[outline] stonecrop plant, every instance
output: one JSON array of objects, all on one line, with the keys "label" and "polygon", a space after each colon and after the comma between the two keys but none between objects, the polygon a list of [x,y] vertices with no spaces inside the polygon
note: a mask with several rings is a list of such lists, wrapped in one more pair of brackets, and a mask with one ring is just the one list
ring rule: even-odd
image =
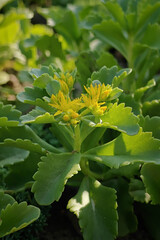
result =
[{"label": "stonecrop plant", "polygon": [[[133,115],[131,107],[126,107],[124,103],[119,103],[119,98],[122,92],[121,81],[130,73],[132,69],[124,69],[120,70],[115,66],[111,68],[104,67],[93,73],[84,86],[75,85],[76,71],[63,73],[52,65],[38,69],[33,69],[30,73],[34,79],[33,86],[25,88],[24,92],[18,94],[17,99],[23,103],[32,105],[31,111],[23,115],[11,105],[0,105],[0,163],[1,169],[6,169],[7,173],[4,177],[4,187],[1,193],[0,206],[1,211],[0,216],[0,237],[7,235],[26,226],[39,217],[39,208],[32,206],[26,206],[26,203],[15,203],[13,198],[7,194],[27,188],[31,188],[38,205],[49,205],[60,199],[66,185],[74,186],[77,192],[68,202],[67,208],[77,216],[82,233],[85,240],[111,240],[136,230],[137,220],[133,208],[134,201],[156,204],[160,203],[159,188],[160,176],[158,172],[160,167],[160,141],[152,136],[152,132],[144,132],[139,125],[139,116]],[[30,127],[34,124],[49,124],[51,133],[60,141],[61,147],[57,148],[41,139]],[[34,208],[30,213],[29,208]],[[16,215],[16,223],[14,220]]]}]

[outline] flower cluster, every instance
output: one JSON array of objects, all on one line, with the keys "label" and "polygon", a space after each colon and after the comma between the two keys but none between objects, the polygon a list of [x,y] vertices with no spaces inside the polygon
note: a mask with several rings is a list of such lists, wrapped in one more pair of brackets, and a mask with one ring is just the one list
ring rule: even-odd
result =
[{"label": "flower cluster", "polygon": [[94,115],[95,116],[99,116],[103,115],[107,108],[106,103],[108,97],[112,89],[110,85],[100,84],[95,84],[93,87],[92,83],[88,88],[84,86],[85,90],[86,90],[86,94],[81,94],[80,98],[71,99],[70,94],[72,87],[73,89],[74,80],[72,76],[68,72],[66,75],[62,74],[60,76],[54,75],[54,79],[60,82],[61,89],[56,95],[52,94],[50,103],[48,104],[55,108],[56,111],[54,115],[55,116],[61,115],[60,120],[67,124],[75,125],[80,121],[81,117],[90,113]]}]

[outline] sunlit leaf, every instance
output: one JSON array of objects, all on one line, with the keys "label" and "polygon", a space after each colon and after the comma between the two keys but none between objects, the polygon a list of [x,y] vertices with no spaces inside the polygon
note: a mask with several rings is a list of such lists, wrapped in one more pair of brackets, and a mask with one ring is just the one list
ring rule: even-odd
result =
[{"label": "sunlit leaf", "polygon": [[100,146],[94,148],[84,153],[84,156],[89,159],[95,161],[102,163],[112,168],[118,168],[122,166],[128,165],[135,162],[147,163],[155,163],[159,164],[160,162],[160,141],[157,139],[152,138],[152,134],[147,132],[143,132],[140,130],[138,134],[133,136],[129,136],[123,133],[117,137],[117,138],[110,142]]},{"label": "sunlit leaf", "polygon": [[82,230],[84,239],[87,240],[100,240],[98,239],[104,240],[108,239],[109,240],[113,240],[117,234],[117,220],[116,203],[116,199],[115,190],[111,188],[106,187],[100,184],[100,182],[85,177],[76,196],[73,197],[69,202],[67,207],[71,211],[75,213],[79,219],[79,223]]}]

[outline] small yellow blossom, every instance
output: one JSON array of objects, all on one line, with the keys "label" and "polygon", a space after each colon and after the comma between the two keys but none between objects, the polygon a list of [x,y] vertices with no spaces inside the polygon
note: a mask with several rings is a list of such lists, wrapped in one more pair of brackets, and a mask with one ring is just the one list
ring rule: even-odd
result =
[{"label": "small yellow blossom", "polygon": [[101,106],[104,105],[106,100],[112,89],[109,85],[105,86],[104,82],[101,86],[101,84],[93,86],[91,83],[91,86],[87,88],[84,86],[85,89],[88,94],[87,95],[83,94],[82,93],[82,98],[84,105],[84,106],[88,107],[88,109],[93,113],[91,114],[98,115],[103,115],[107,108],[107,106]]},{"label": "small yellow blossom", "polygon": [[68,73],[65,75],[63,73],[58,77],[55,73],[54,75],[54,79],[60,82],[62,92],[63,91],[66,95],[69,91],[69,88],[70,90],[73,86],[74,82],[73,76],[72,75]]},{"label": "small yellow blossom", "polygon": [[[63,121],[65,122],[69,122],[74,125],[75,125],[76,121],[78,123],[79,119],[78,119],[80,115],[78,113],[79,110],[83,108],[83,103],[81,102],[81,98],[77,98],[73,100],[69,99],[71,98],[67,96],[61,91],[59,91],[57,95],[53,95],[52,93],[51,99],[51,103],[48,104],[53,107],[57,110],[55,114],[53,115],[56,116],[62,114],[64,114],[62,118]],[[74,119],[75,121],[73,121]]]}]

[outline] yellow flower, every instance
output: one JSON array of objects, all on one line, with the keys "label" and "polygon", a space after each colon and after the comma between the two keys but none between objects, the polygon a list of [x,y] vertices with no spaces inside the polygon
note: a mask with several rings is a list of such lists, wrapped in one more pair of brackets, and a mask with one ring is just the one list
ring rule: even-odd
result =
[{"label": "yellow flower", "polygon": [[73,86],[74,82],[73,76],[72,75],[68,73],[65,75],[63,73],[58,77],[55,73],[54,75],[54,79],[60,82],[61,88],[61,89],[65,94],[69,93],[69,88],[70,90]]},{"label": "yellow flower", "polygon": [[88,94],[87,95],[83,94],[82,95],[82,99],[85,107],[86,107],[93,113],[91,114],[98,115],[103,115],[107,108],[107,106],[101,106],[104,105],[107,98],[112,89],[109,85],[105,86],[104,82],[102,85],[100,84],[93,86],[91,83],[90,87],[87,88],[84,86],[85,89]]},{"label": "yellow flower", "polygon": [[57,95],[53,95],[52,93],[51,99],[51,103],[48,104],[53,107],[57,110],[55,114],[53,115],[56,116],[61,114],[63,115],[62,120],[65,122],[69,122],[73,125],[74,125],[79,122],[79,115],[78,111],[83,108],[83,105],[81,101],[81,98],[77,98],[73,100],[69,99],[71,98],[67,96],[61,91],[59,91]]},{"label": "yellow flower", "polygon": [[110,85],[105,85],[104,82],[101,86],[101,84],[96,84],[94,87],[91,83],[90,87],[86,88],[84,85],[84,87],[86,91],[92,99],[93,99],[99,102],[104,101],[106,101],[107,98],[112,90],[112,89]]}]

